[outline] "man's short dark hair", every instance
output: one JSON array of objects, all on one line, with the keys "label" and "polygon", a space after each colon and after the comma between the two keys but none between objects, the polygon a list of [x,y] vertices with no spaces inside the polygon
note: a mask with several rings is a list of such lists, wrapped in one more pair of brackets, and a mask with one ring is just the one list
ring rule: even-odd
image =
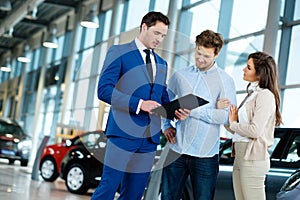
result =
[{"label": "man's short dark hair", "polygon": [[217,33],[211,30],[206,30],[196,36],[196,42],[195,40],[196,46],[202,46],[206,48],[213,48],[215,49],[214,52],[216,56],[220,51],[224,43],[222,36],[220,33]]},{"label": "man's short dark hair", "polygon": [[144,22],[147,26],[148,27],[154,26],[157,22],[158,21],[163,23],[168,26],[170,25],[170,21],[168,17],[160,12],[150,11],[152,12],[148,12],[143,18],[140,25],[140,31],[142,26],[142,25]]}]

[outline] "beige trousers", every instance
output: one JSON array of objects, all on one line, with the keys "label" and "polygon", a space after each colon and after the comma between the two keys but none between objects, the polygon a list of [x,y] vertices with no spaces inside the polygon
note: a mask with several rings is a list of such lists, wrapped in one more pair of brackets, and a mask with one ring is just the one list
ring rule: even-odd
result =
[{"label": "beige trousers", "polygon": [[235,153],[236,151],[235,158],[233,168],[233,186],[236,200],[266,200],[265,189],[265,182],[266,174],[270,168],[270,159],[264,160],[245,160],[243,159],[247,145],[249,143],[243,142],[238,142],[234,144],[235,146]]}]

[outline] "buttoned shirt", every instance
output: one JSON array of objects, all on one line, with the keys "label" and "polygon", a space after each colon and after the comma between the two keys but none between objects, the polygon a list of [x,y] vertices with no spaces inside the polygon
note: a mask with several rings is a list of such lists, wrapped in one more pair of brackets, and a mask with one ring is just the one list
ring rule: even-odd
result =
[{"label": "buttoned shirt", "polygon": [[[241,107],[239,108],[238,113],[239,122],[243,124],[250,124],[250,122],[247,111],[246,107],[246,103],[253,100],[257,94],[257,90],[259,89],[258,82],[256,81],[251,83],[250,88],[253,92],[252,93],[247,99]],[[232,141],[235,142],[249,142],[249,138],[241,135],[237,133],[234,133],[233,138],[232,136]]]},{"label": "buttoned shirt", "polygon": [[[216,105],[219,98],[228,98],[231,104],[236,105],[236,91],[233,79],[223,70],[219,68],[215,62],[213,67],[206,71],[201,71],[195,66],[190,66],[177,71],[174,74],[170,79],[168,85],[168,90],[170,99],[175,99],[191,93],[199,96],[209,101],[209,103],[195,109],[191,110],[190,116],[186,119],[181,121],[178,120],[175,124],[176,128],[176,143],[169,146],[172,150],[181,154],[185,154],[197,157],[211,157],[219,153],[220,135],[220,125],[229,124],[228,119],[228,108],[224,109],[217,109]],[[172,126],[171,120],[163,119],[163,131]]]},{"label": "buttoned shirt", "polygon": [[[145,63],[146,63],[146,53],[142,50],[147,49],[138,38],[135,38],[135,42],[137,47],[138,48],[141,55]],[[150,55],[151,63],[153,71],[153,80],[155,80],[156,70],[156,64],[154,56],[151,50],[150,53],[151,51]],[[142,98],[139,102],[136,112],[136,114],[139,114],[141,105],[143,101]]]},{"label": "buttoned shirt", "polygon": [[[146,63],[146,53],[142,50],[147,49],[141,42],[137,37],[135,40],[135,42],[142,56],[145,63]],[[156,70],[156,64],[154,56],[152,51],[154,50],[150,49],[150,58],[153,71],[153,80],[155,80]]]}]

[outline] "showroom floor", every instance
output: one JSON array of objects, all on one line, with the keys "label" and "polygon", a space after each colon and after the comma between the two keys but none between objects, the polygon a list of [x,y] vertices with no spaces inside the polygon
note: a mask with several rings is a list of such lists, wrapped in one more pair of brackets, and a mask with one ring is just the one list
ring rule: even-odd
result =
[{"label": "showroom floor", "polygon": [[21,167],[17,160],[14,165],[9,165],[7,160],[0,159],[0,199],[11,200],[39,200],[43,199],[50,200],[81,200],[90,199],[93,191],[88,190],[88,194],[84,195],[76,195],[68,192],[65,186],[64,180],[59,178],[53,183],[43,181],[40,176],[40,180],[36,181],[31,179],[31,172],[30,168],[26,167]]}]

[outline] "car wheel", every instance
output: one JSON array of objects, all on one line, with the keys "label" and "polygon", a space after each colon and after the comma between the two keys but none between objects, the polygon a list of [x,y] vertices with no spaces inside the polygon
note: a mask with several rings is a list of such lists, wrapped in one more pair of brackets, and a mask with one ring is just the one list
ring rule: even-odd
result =
[{"label": "car wheel", "polygon": [[41,175],[44,180],[49,182],[53,182],[59,175],[56,165],[56,164],[55,160],[51,157],[47,157],[43,159],[41,163],[40,168]]},{"label": "car wheel", "polygon": [[21,160],[20,162],[22,163],[19,165],[24,166],[28,166],[28,160]]},{"label": "car wheel", "polygon": [[65,184],[66,184],[67,189],[72,193],[79,194],[85,194],[89,188],[85,175],[85,172],[82,166],[78,164],[73,164],[67,171]]},{"label": "car wheel", "polygon": [[15,160],[13,159],[9,159],[9,165],[13,165]]}]

